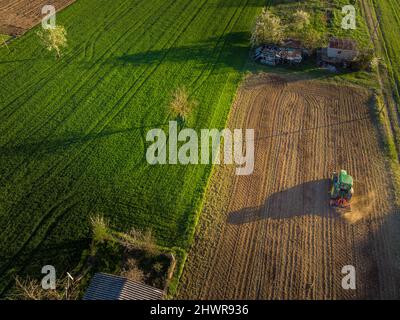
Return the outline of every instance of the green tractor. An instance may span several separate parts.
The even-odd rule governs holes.
[[[335,207],[342,209],[350,209],[350,203],[354,192],[353,187],[353,178],[348,174],[346,170],[341,170],[339,174],[335,172],[332,175],[331,183],[330,200],[330,206]]]

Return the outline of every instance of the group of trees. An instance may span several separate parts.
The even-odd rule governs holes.
[[[257,18],[251,39],[252,46],[256,46],[267,43],[274,43],[279,44],[286,38],[294,38],[302,41],[304,47],[312,49],[320,45],[322,40],[321,34],[317,31],[315,29],[311,23],[310,14],[302,10],[298,10],[292,15],[288,21],[284,24],[280,18],[265,8],[264,8],[260,16]]]

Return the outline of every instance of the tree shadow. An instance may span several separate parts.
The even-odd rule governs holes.
[[[85,135],[74,133],[55,139],[46,139],[38,141],[13,145],[11,142],[7,145],[0,147],[0,155],[9,157],[18,156],[30,156],[38,154],[52,154],[64,151],[73,146],[83,144],[90,141],[107,138],[115,135],[128,133],[137,130],[141,130],[147,128],[155,128],[167,125],[168,124],[158,124],[140,127],[136,127],[114,130],[107,130],[100,132],[87,134]]]
[[[211,37],[204,41],[192,45],[178,46],[162,49],[145,51],[134,53],[127,53],[121,56],[113,57],[110,59],[110,63],[126,65],[126,64],[137,65],[141,65],[156,64],[162,61],[177,63],[192,61],[196,61],[197,68],[202,68],[210,64],[210,68],[215,68],[215,66],[242,70],[244,63],[242,58],[248,54],[250,48],[249,45],[250,34],[247,32],[234,32],[219,36]]]
[[[304,183],[283,191],[277,192],[268,197],[263,205],[256,207],[251,207],[232,212],[228,215],[227,222],[230,224],[240,225],[266,219],[283,219],[306,215],[312,215],[325,216],[331,210],[329,206],[329,179],[322,179]]]
[[[297,81],[299,77],[310,79],[329,78],[338,75],[321,68],[317,66],[316,56],[307,57],[300,65],[281,65],[273,67],[263,65],[251,59],[252,53],[249,41],[251,36],[249,32],[232,32],[219,36],[211,37],[204,41],[195,44],[182,46],[176,46],[169,48],[145,51],[133,53],[126,53],[120,56],[110,57],[109,62],[115,65],[128,66],[128,65],[135,66],[151,65],[163,62],[179,63],[195,62],[191,67],[195,70],[212,70],[213,73],[223,73],[229,70],[235,70],[241,72],[251,72],[255,73],[264,71],[270,73],[293,74],[292,81]],[[347,70],[341,73],[351,73],[351,70]]]

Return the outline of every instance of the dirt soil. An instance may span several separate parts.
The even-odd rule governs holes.
[[[400,298],[400,222],[393,206],[393,193],[388,166],[382,154],[378,132],[370,114],[371,95],[364,89],[334,85],[315,81],[290,79],[282,76],[260,75],[249,78],[239,91],[228,124],[230,128],[255,128],[255,170],[251,176],[236,176],[234,166],[216,166],[212,176],[194,241],[181,280],[178,298],[185,299],[359,299]],[[340,213],[329,207],[329,178],[332,170],[347,169],[355,181],[355,194],[352,213]],[[356,270],[356,290],[343,290],[342,285],[342,267],[352,264]]]
[[[15,36],[23,34],[25,32],[41,21],[42,15],[41,10],[44,5],[54,5],[57,12],[63,9],[75,1],[76,0],[0,0],[0,33]]]

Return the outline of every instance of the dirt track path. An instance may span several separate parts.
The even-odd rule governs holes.
[[[178,297],[185,299],[311,299],[400,298],[399,258],[396,254],[399,242],[399,223],[390,204],[392,195],[387,169],[378,145],[376,132],[368,112],[369,95],[364,90],[305,81],[297,81],[269,76],[260,76],[249,79],[239,92],[230,117],[229,128],[255,128],[255,170],[252,176],[235,176],[233,167],[216,167],[210,184],[195,240],[182,277]],[[329,175],[331,171],[346,168],[355,178],[355,196],[352,214],[340,215],[328,206]],[[343,290],[341,268],[346,265],[354,265],[357,272],[357,290]]]

